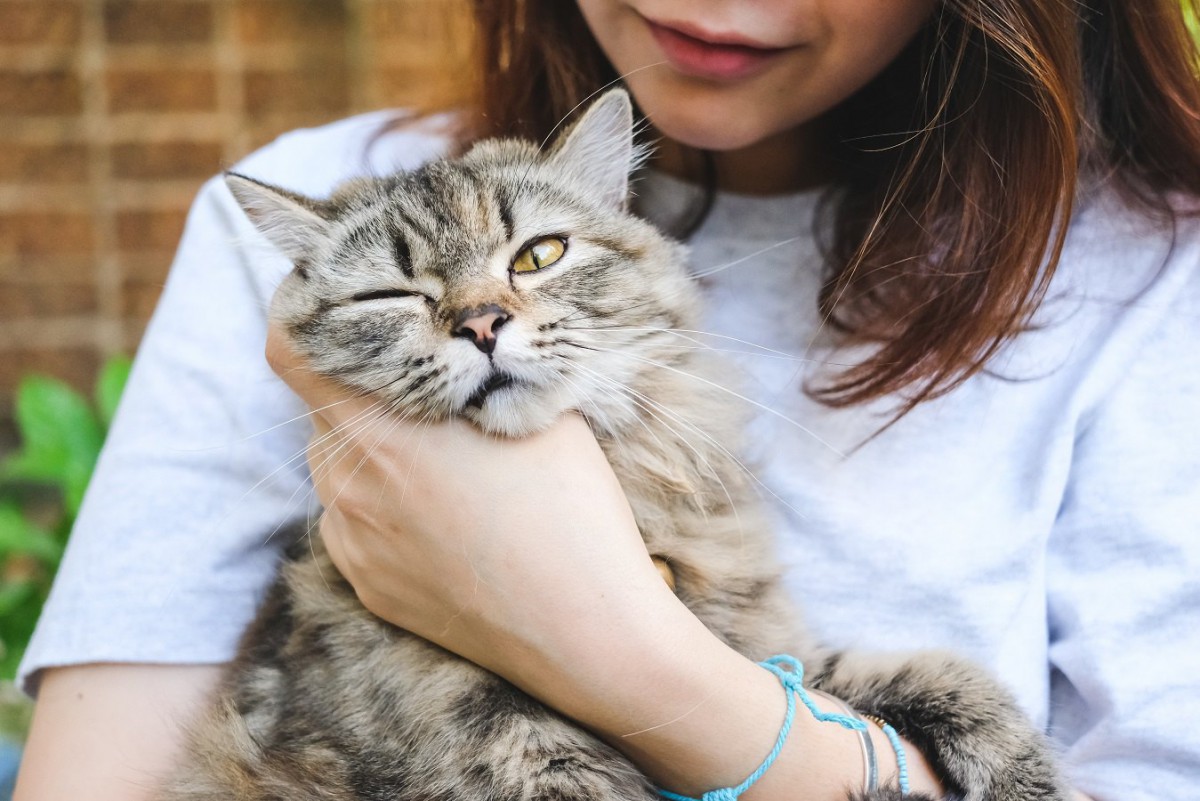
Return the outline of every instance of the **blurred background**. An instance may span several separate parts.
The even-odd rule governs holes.
[[[330,121],[363,110],[454,100],[456,68],[469,47],[470,25],[456,0],[0,0],[0,420],[0,447],[12,441],[12,394],[21,376],[37,370],[88,390],[105,355],[133,352],[157,298],[190,202],[201,181],[286,130]]]
[[[463,96],[471,33],[464,0],[0,0],[0,801],[7,800],[30,707],[10,681],[44,600],[117,399],[142,332],[159,295],[192,198],[204,180],[286,130],[325,123],[364,110],[452,105]]]

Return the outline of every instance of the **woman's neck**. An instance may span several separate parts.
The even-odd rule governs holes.
[[[718,189],[742,194],[767,195],[798,191],[827,184],[835,178],[834,162],[829,156],[828,133],[823,126],[812,123],[781,133],[741,149],[712,152]],[[704,155],[696,149],[664,137],[659,142],[653,162],[654,168],[693,183],[705,183]]]

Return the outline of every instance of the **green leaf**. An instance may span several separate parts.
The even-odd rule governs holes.
[[[62,555],[63,547],[52,534],[30,521],[16,504],[11,502],[1,502],[0,507],[0,560],[13,555],[28,555],[51,568],[56,567]]]
[[[8,623],[16,621],[23,623],[26,615],[15,615],[14,613],[17,609],[36,596],[38,587],[35,582],[27,580],[0,582],[0,618],[6,618]]]
[[[28,640],[13,639],[11,644],[4,638],[0,637],[0,680],[11,682],[15,679],[20,662],[27,648]]]
[[[29,376],[22,380],[17,392],[15,416],[22,443],[21,450],[0,466],[0,477],[46,482],[58,485],[66,495],[74,492],[83,476],[90,476],[104,438],[103,427],[83,397],[61,381],[42,376]]]
[[[69,465],[63,476],[61,484],[63,496],[63,503],[70,520],[74,520],[78,516],[86,490],[90,482],[97,456],[93,456],[90,462],[79,462]]]
[[[56,450],[44,448],[23,449],[8,456],[0,465],[0,479],[5,481],[20,480],[48,483],[55,483],[62,474],[65,460],[64,454]]]
[[[129,376],[132,365],[132,360],[124,356],[118,356],[110,359],[105,363],[98,378],[95,389],[94,396],[99,417],[105,428],[110,426],[120,398]]]
[[[11,680],[30,639],[45,598],[44,593],[34,581],[0,581],[0,679]]]

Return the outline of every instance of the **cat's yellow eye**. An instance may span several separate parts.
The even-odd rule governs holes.
[[[565,241],[558,237],[547,237],[536,242],[526,248],[517,256],[512,265],[512,272],[517,273],[525,273],[535,271],[557,262],[565,252]]]

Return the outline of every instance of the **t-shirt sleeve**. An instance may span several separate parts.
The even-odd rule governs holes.
[[[309,496],[303,449],[310,429],[301,404],[272,373],[263,358],[267,308],[273,288],[291,266],[252,229],[220,178],[205,184],[192,209],[159,305],[151,321],[50,596],[19,671],[19,682],[32,695],[39,670],[51,666],[96,662],[216,663],[228,660],[273,575],[283,537],[280,524],[306,515]]]
[[[276,286],[293,266],[249,222],[220,177],[205,184],[191,210],[162,296],[139,349],[133,370],[49,598],[17,675],[21,686],[32,695],[42,668],[93,662],[216,663],[228,661],[273,576],[289,523],[309,518],[313,502],[305,452],[311,429],[306,408],[270,370],[264,359],[267,309]],[[237,164],[236,172],[315,197],[324,197],[349,178],[412,169],[446,152],[455,116],[417,117],[386,109],[285,135]]]
[[[1182,267],[1190,275],[1168,309],[1142,309],[1161,320],[1128,361],[1124,374],[1079,426],[1068,490],[1051,538],[1047,570],[1051,674],[1051,730],[1066,750],[1064,756],[1074,787],[1100,801],[1181,801],[1197,797],[1200,780],[1200,712],[1200,354],[1200,272],[1194,264]],[[1158,304],[1160,299],[1134,299],[1131,304]]]

